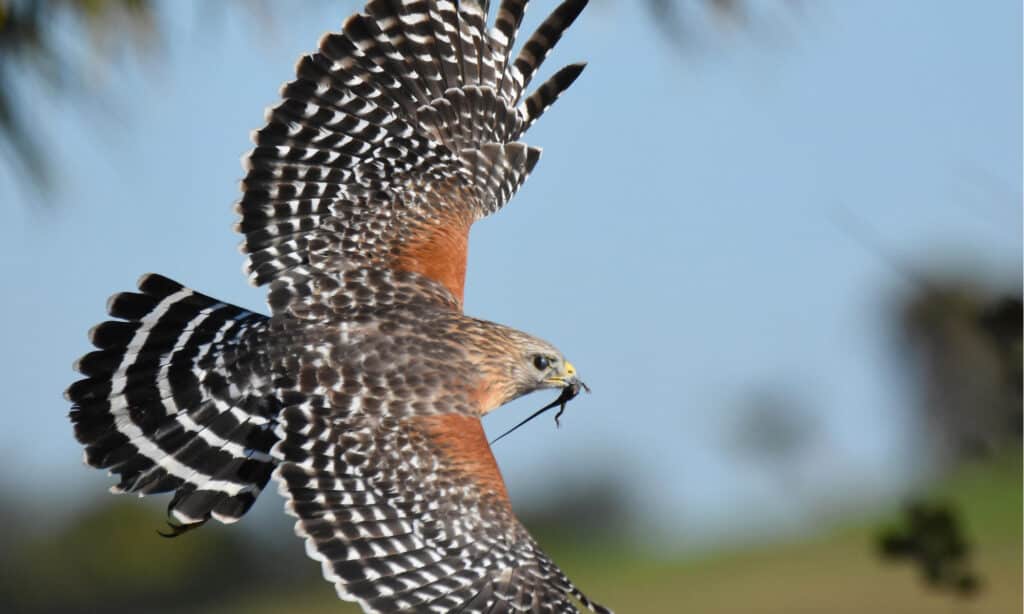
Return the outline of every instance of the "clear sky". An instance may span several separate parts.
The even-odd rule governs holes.
[[[684,535],[706,535],[740,527],[777,526],[832,504],[871,502],[905,489],[914,473],[907,423],[913,393],[893,344],[888,301],[905,283],[886,262],[843,227],[841,211],[851,211],[908,263],[957,265],[1009,285],[1019,281],[1021,237],[1021,6],[1014,0],[982,2],[798,2],[796,11],[764,10],[747,31],[695,30],[698,43],[675,49],[632,0],[595,1],[548,60],[547,72],[581,58],[590,62],[585,74],[524,139],[546,151],[528,184],[504,211],[473,228],[466,296],[466,312],[533,332],[557,344],[595,390],[570,405],[559,430],[545,417],[495,446],[514,500],[531,500],[578,479],[612,473],[632,486],[630,506]],[[166,2],[163,17],[170,25],[162,54],[87,78],[103,82],[104,97],[84,109],[41,92],[28,110],[48,136],[61,187],[48,211],[32,205],[9,167],[0,166],[0,202],[9,221],[0,253],[8,264],[0,360],[7,407],[0,414],[0,480],[45,492],[59,487],[81,495],[101,492],[111,480],[82,466],[60,393],[75,377],[69,365],[88,348],[85,332],[102,318],[107,295],[131,288],[141,272],[156,271],[227,301],[262,309],[263,292],[246,286],[231,227],[242,153],[300,54],[312,50],[321,32],[337,28],[356,2],[309,3],[268,25],[230,11],[197,11],[193,2]],[[801,471],[804,490],[797,496],[727,449],[737,411],[752,394],[777,390],[814,416],[819,429]],[[484,423],[497,434],[549,400],[537,394],[503,409]],[[529,30],[553,3],[536,0],[526,22]]]

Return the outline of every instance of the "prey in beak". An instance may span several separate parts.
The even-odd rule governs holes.
[[[489,443],[492,445],[543,413],[557,406],[560,408],[555,416],[556,428],[560,426],[560,417],[564,412],[568,402],[578,396],[581,390],[590,393],[590,388],[581,380],[577,377],[575,369],[571,363],[566,363],[565,376],[554,377],[544,380],[548,383],[561,386],[561,393],[555,400],[538,410],[510,429],[494,439]]]
[[[576,392],[570,398],[575,397],[578,393],[580,386],[589,392],[585,384],[580,381],[577,375],[577,371],[571,362],[565,361],[560,372],[544,380],[544,383],[552,387],[565,389],[571,386],[576,386]]]

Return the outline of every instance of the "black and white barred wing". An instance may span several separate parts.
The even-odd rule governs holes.
[[[292,395],[296,403],[284,410],[274,454],[281,462],[273,474],[286,501],[286,510],[297,518],[296,532],[305,539],[309,557],[321,562],[323,572],[343,599],[357,602],[368,612],[578,612],[575,602],[594,612],[610,612],[585,597],[539,548],[513,514],[478,417],[451,415],[401,419],[356,417],[338,418],[338,411],[316,395],[300,402]]]
[[[539,159],[540,150],[515,142],[579,75],[584,66],[572,65],[560,70],[528,97],[522,96],[546,56],[588,0],[565,0],[513,58],[511,52],[527,0],[503,0],[493,28],[487,32],[485,11],[476,0],[370,0],[365,11],[346,20],[342,32],[324,35],[317,52],[300,59],[296,79],[282,87],[283,102],[267,111],[267,125],[254,133],[255,148],[245,160],[247,172],[237,208],[250,281],[258,285],[281,281],[285,286],[310,285],[319,273],[362,267],[415,271],[443,284],[461,302],[466,236],[471,222],[499,209],[515,193]],[[462,263],[460,271],[435,270],[430,263],[442,261]],[[276,312],[287,306],[287,300],[271,304]]]
[[[74,404],[70,414],[77,438],[85,447],[85,462],[121,477],[113,491],[146,494],[174,491],[168,514],[182,524],[198,524],[211,518],[230,523],[244,515],[266,483],[274,465],[268,453],[275,440],[270,424],[278,408],[260,394],[263,384],[260,373],[266,373],[262,345],[267,318],[203,295],[161,276],[149,274],[140,279],[138,293],[118,293],[108,302],[108,311],[116,320],[100,323],[89,332],[96,350],[76,361],[75,368],[86,377],[69,386],[65,397]]]

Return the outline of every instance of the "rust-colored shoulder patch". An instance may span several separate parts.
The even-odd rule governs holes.
[[[504,394],[501,385],[494,381],[489,381],[482,379],[480,383],[470,392],[470,398],[475,406],[482,416],[497,408],[501,405],[504,398]]]
[[[443,285],[448,289],[461,305],[463,301],[468,245],[469,230],[473,220],[464,212],[454,212],[438,222],[422,224],[401,249],[393,264],[396,269],[418,273]]]
[[[492,452],[479,418],[457,414],[438,415],[412,418],[414,422],[422,428],[430,439],[442,452],[452,470],[460,471],[475,481],[483,492],[493,494],[501,501],[508,503],[508,496],[504,482]]]

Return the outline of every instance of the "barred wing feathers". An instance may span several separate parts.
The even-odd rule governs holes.
[[[545,555],[514,516],[478,417],[458,415],[371,419],[364,415],[339,416],[342,412],[317,395],[299,400],[292,395],[293,404],[285,409],[277,433],[280,438],[272,453],[281,462],[274,474],[289,513],[297,518],[296,532],[305,539],[308,555],[321,563],[324,574],[343,599],[358,602],[366,612],[577,612],[574,599],[593,612],[610,612],[581,593]]]
[[[581,73],[582,64],[564,67],[524,100],[523,92],[554,45],[586,4],[586,0],[566,0],[530,37],[514,60],[509,57],[527,0],[502,0],[493,29],[486,31],[485,11],[475,0],[371,0],[364,13],[347,19],[341,32],[324,35],[316,52],[299,60],[296,79],[282,87],[283,102],[267,111],[267,126],[254,133],[255,149],[248,155],[242,197],[237,206],[250,281],[257,285],[270,284],[278,299],[270,304],[275,313],[288,310],[297,286],[344,269],[365,267],[416,272],[442,284],[461,305],[468,231],[472,222],[500,209],[520,187],[539,159],[540,150],[515,142]]]

